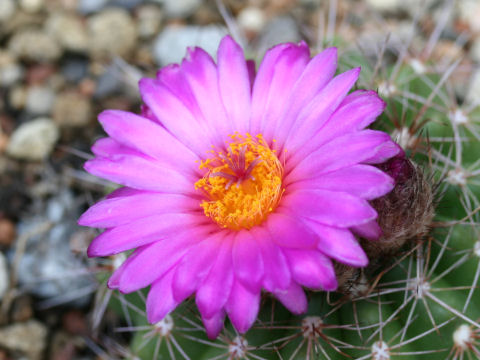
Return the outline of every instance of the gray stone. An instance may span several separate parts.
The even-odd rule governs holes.
[[[22,66],[18,63],[15,60],[10,54],[4,51],[0,51],[0,86],[4,86],[6,87],[11,85],[19,81],[22,77],[24,73]]]
[[[45,115],[50,113],[52,109],[55,99],[55,95],[54,91],[50,88],[46,86],[32,86],[27,89],[27,94],[25,108],[30,114],[39,115]]]
[[[16,8],[14,0],[1,0],[0,3],[0,22],[5,21],[11,18],[15,12]]]
[[[44,0],[20,0],[20,7],[25,11],[31,13],[35,13],[41,10],[44,6]]]
[[[59,58],[61,54],[61,49],[58,43],[50,36],[41,30],[29,29],[22,30],[14,34],[10,39],[8,46],[9,51],[14,55],[25,60],[31,60],[41,62],[50,62]]]
[[[5,257],[1,251],[0,253],[0,300],[2,299],[8,289],[9,283],[9,274],[8,270],[7,261]]]
[[[155,40],[153,52],[154,58],[157,63],[162,66],[171,63],[179,63],[185,55],[187,47],[199,46],[212,55],[215,56],[219,44],[222,38],[227,34],[227,30],[222,26],[217,25],[201,26],[182,26],[168,25]]]
[[[136,45],[137,37],[136,25],[128,12],[120,8],[110,8],[92,16],[88,21],[88,27],[90,42],[90,48],[91,52],[94,57],[110,57],[116,55],[123,57],[129,55]]]
[[[88,73],[88,68],[89,64],[87,59],[74,57],[66,60],[63,65],[61,71],[66,80],[74,83],[78,83],[86,77]]]
[[[17,323],[1,328],[0,329],[0,346],[14,352],[20,352],[25,355],[28,360],[39,360],[43,358],[43,353],[46,347],[46,343],[48,330],[45,325],[35,320],[30,320],[23,323]],[[25,358],[21,357],[19,358],[23,359]]]
[[[137,16],[138,20],[137,24],[139,37],[147,39],[152,37],[158,33],[162,22],[163,17],[163,13],[159,7],[153,4],[147,4],[140,7],[137,12]]]
[[[74,15],[60,12],[54,12],[47,20],[45,26],[47,33],[55,38],[59,44],[67,50],[81,52],[87,50],[89,38],[88,37],[86,27],[80,18]]]
[[[59,132],[57,127],[53,121],[47,118],[39,118],[20,125],[15,131],[14,131],[10,138],[6,151],[8,155],[15,158],[35,161],[38,160],[42,160],[50,154],[59,136]]]
[[[182,18],[190,15],[194,13],[198,7],[202,4],[202,0],[154,0],[163,5],[164,10],[165,10],[168,17]]]
[[[78,8],[77,8],[80,13],[85,14],[95,13],[103,9],[108,2],[110,0],[79,0],[78,3]]]
[[[277,17],[270,21],[265,27],[263,31],[260,36],[258,49],[260,54],[266,53],[266,50],[275,45],[286,42],[299,42],[302,38],[297,25],[295,21],[291,17],[287,16],[280,16],[282,17]]]
[[[71,251],[70,242],[70,236],[79,228],[76,224],[79,214],[79,210],[72,193],[66,189],[60,191],[57,195],[50,199],[43,210],[43,215],[21,221],[17,227],[18,236],[28,236],[26,251],[20,262],[18,274],[19,284],[33,294],[44,299],[44,306],[51,306],[62,303],[68,303],[79,306],[83,305],[89,301],[91,291],[95,288],[96,282],[94,276],[89,273],[82,259]],[[46,231],[37,231],[45,224],[52,224],[51,228]]]
[[[75,92],[66,92],[58,95],[54,106],[53,115],[53,121],[61,127],[79,127],[87,125],[92,115],[91,102],[86,97],[79,93]]]

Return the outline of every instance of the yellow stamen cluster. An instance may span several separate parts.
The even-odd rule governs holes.
[[[212,150],[213,157],[201,162],[200,168],[207,171],[204,177],[195,183],[195,188],[203,192],[207,199],[200,204],[206,216],[210,217],[222,227],[234,230],[249,229],[262,223],[277,206],[284,190],[282,187],[283,167],[275,153],[266,143],[261,135],[254,136],[236,134],[232,136],[226,152]]]

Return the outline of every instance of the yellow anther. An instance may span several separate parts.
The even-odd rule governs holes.
[[[230,135],[232,141],[228,146],[227,152],[220,151],[216,152],[214,157],[201,162],[200,168],[207,171],[204,177],[195,182],[195,188],[202,191],[207,199],[202,201],[200,205],[203,209],[206,216],[210,217],[222,227],[234,230],[249,229],[262,223],[270,213],[277,207],[283,192],[282,186],[283,172],[283,167],[273,150],[268,146],[260,134],[253,137],[249,134],[243,136],[237,133]]]

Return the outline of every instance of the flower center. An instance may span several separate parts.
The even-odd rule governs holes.
[[[207,199],[200,204],[206,216],[210,217],[222,227],[234,230],[249,229],[262,223],[277,206],[284,190],[282,187],[283,167],[275,153],[266,143],[261,135],[256,136],[235,134],[230,136],[231,140],[226,152],[212,150],[213,157],[201,162],[200,168],[207,171],[204,177],[195,183],[195,188],[203,191]]]

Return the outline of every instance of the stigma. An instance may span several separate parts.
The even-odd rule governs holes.
[[[253,136],[249,134],[244,135],[236,134],[230,136],[230,142],[224,151],[211,150],[211,157],[201,162],[200,167],[206,174],[195,183],[195,188],[203,193],[205,199],[200,203],[205,215],[213,220],[221,227],[233,230],[250,229],[264,222],[270,213],[274,211],[278,205],[284,191],[282,184],[283,176],[283,167],[277,156],[276,152],[270,148],[261,135]]]

